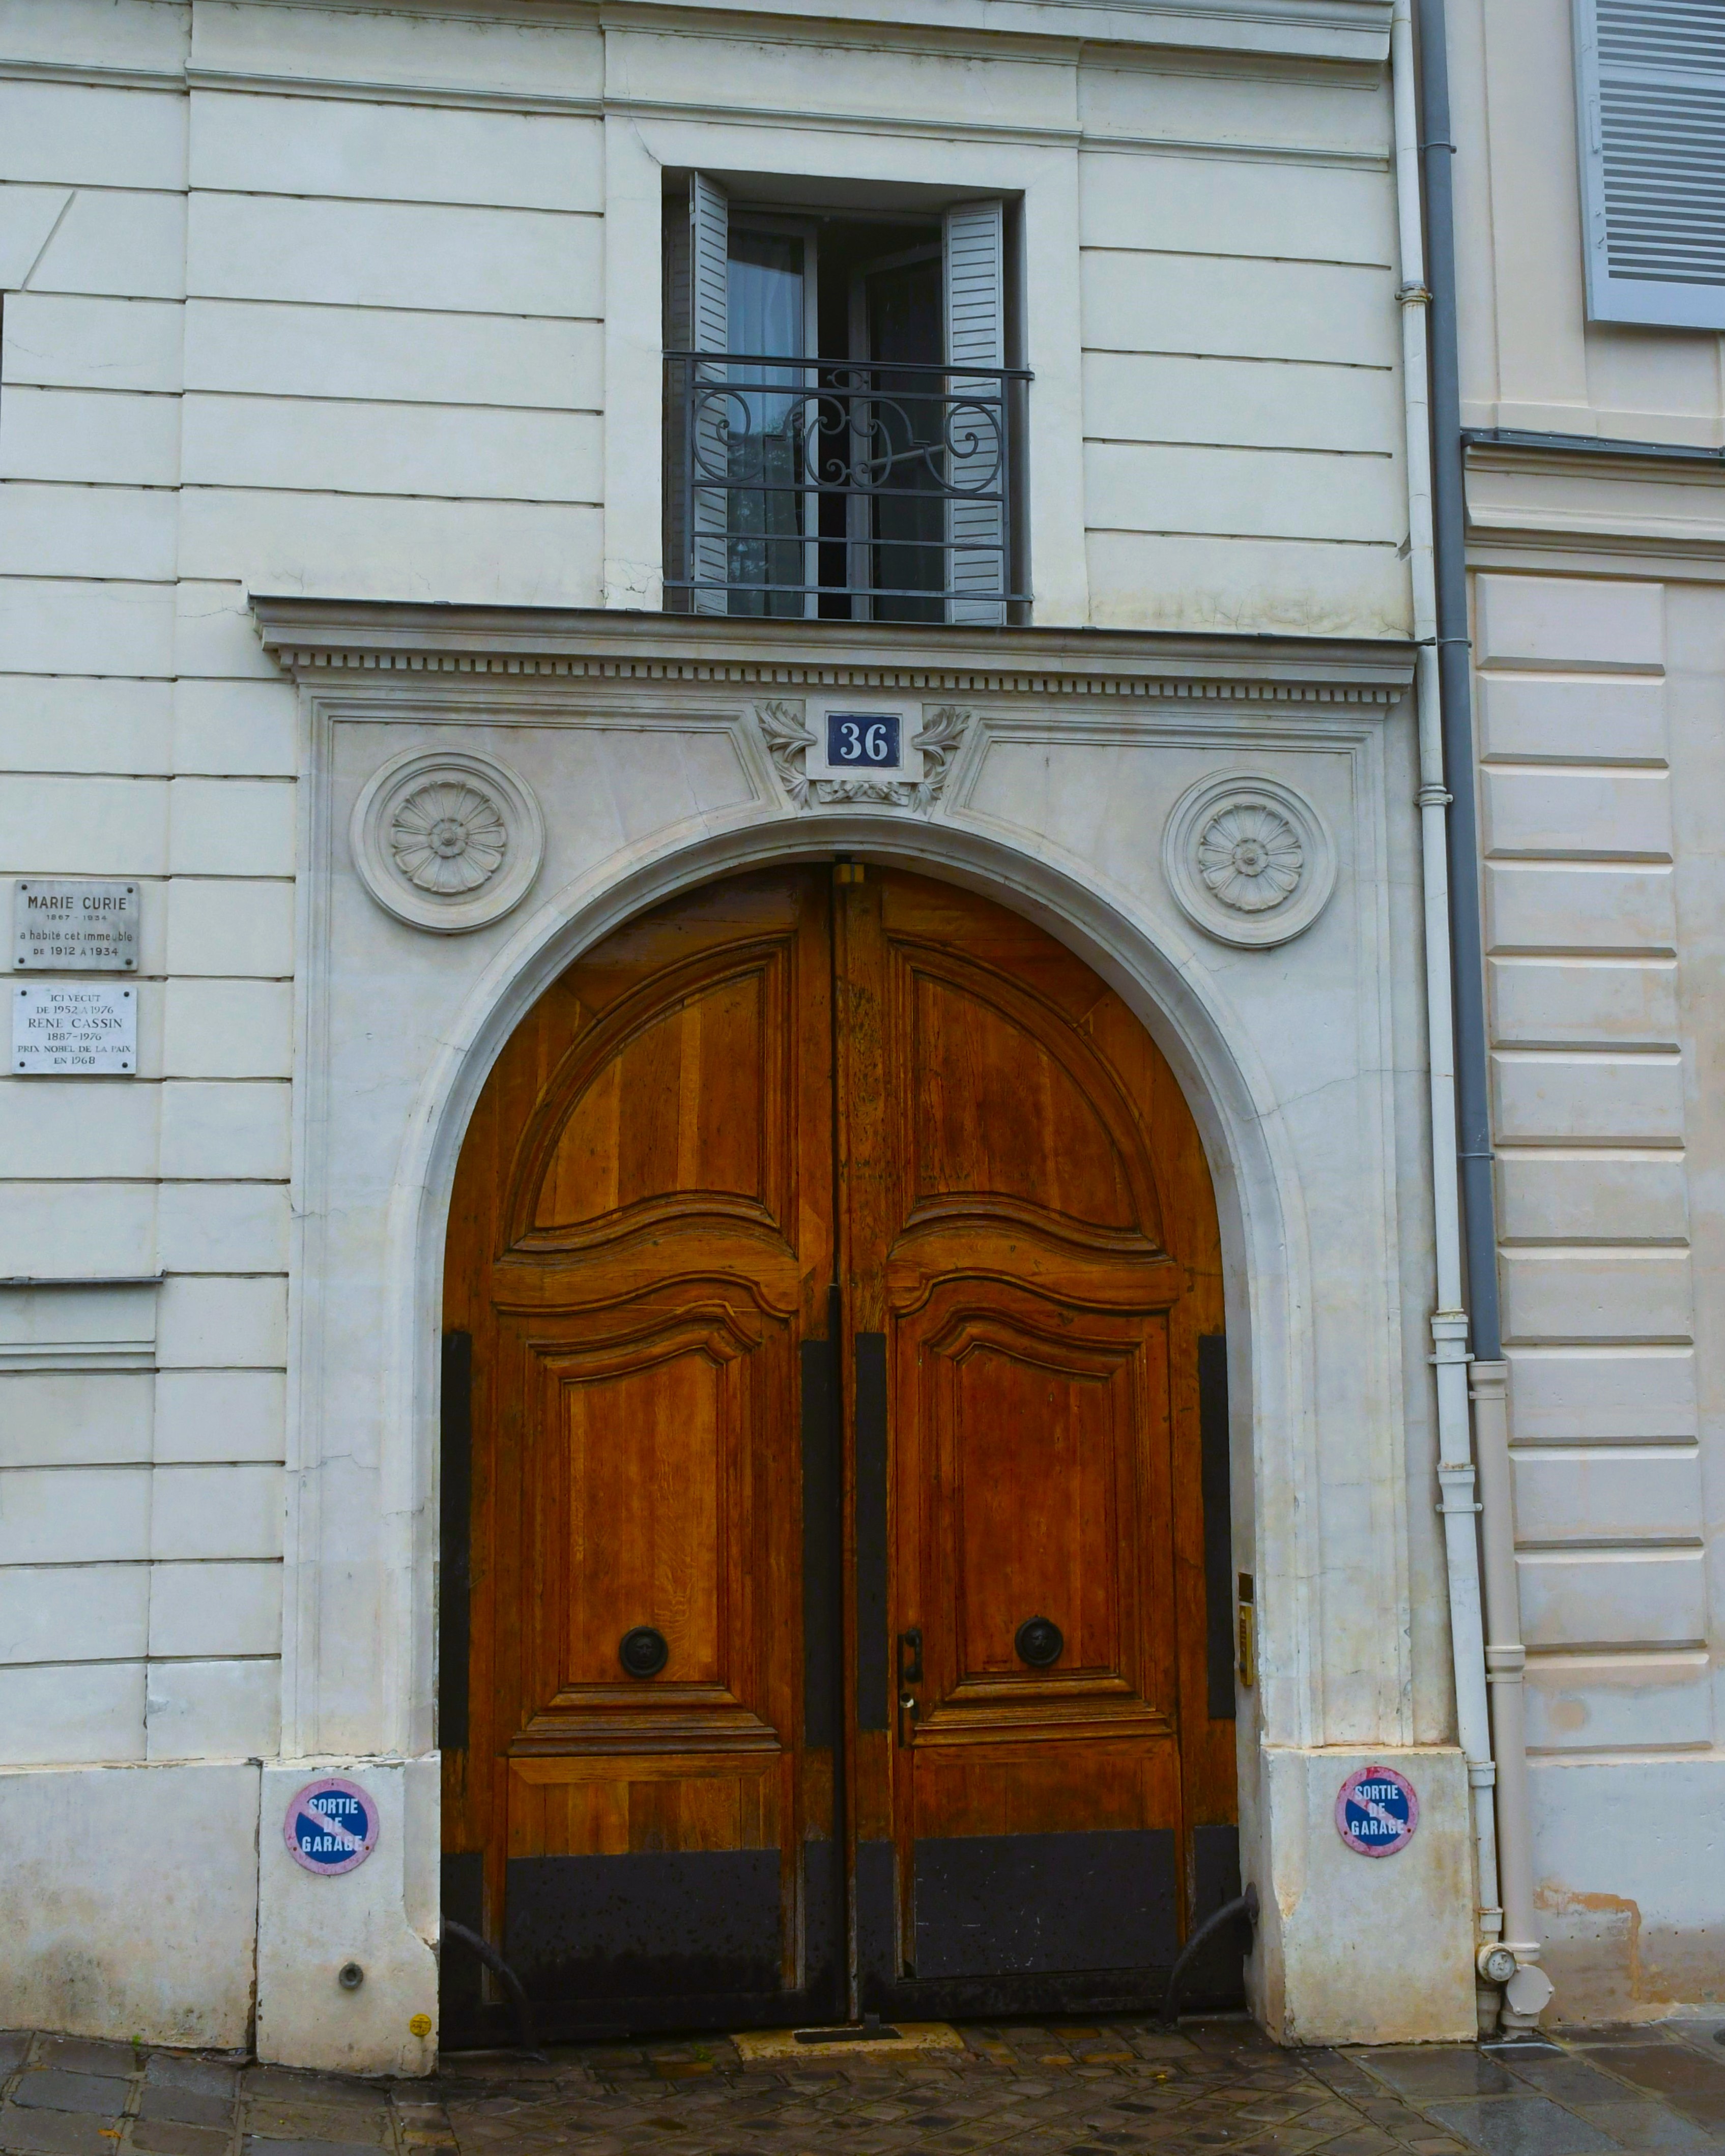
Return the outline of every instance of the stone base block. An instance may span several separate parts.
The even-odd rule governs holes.
[[[0,1770],[0,2025],[173,2046],[240,2050],[250,2041],[256,1910],[259,1767],[243,1763]]]
[[[1454,1748],[1353,1749],[1264,1748],[1256,1819],[1242,1837],[1242,1875],[1257,1879],[1262,1910],[1249,1978],[1254,2008],[1273,2037],[1287,2045],[1322,2046],[1471,2041],[1476,2033],[1474,1861],[1466,1763]],[[1378,1765],[1399,1770],[1416,1789],[1420,1815],[1412,1841],[1394,1856],[1363,1856],[1343,1843],[1334,1820],[1341,1784],[1355,1769]]]
[[[257,2056],[262,2061],[330,2071],[401,2075],[430,2073],[435,2064],[439,1909],[439,1761],[430,1755],[413,1760],[324,1759],[270,1768],[263,1772],[259,1857]],[[283,1826],[290,1801],[306,1783],[332,1774],[352,1779],[373,1797],[379,1817],[376,1845],[362,1866],[336,1876],[314,1876],[295,1861],[286,1845]],[[350,1963],[363,1973],[357,1989],[343,1988],[339,1974]]]

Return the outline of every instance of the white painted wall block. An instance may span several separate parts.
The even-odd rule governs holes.
[[[147,1649],[152,1657],[210,1659],[277,1655],[280,1646],[282,1568],[277,1563],[209,1561],[200,1563],[157,1563],[149,1568],[147,1608]]]
[[[275,1461],[284,1460],[285,1446],[285,1376],[281,1371],[261,1370],[195,1369],[161,1371],[155,1378],[154,1450],[157,1462]]]
[[[172,790],[169,863],[175,875],[241,876],[292,876],[295,865],[295,790],[293,785],[264,780],[213,778],[187,776],[176,778]]]
[[[81,83],[11,79],[0,83],[0,177],[7,180],[63,182],[92,187],[178,189],[185,182],[185,109],[183,97],[168,90],[119,89]]]
[[[22,289],[40,258],[41,254],[70,200],[70,191],[63,187],[33,187],[0,182],[0,288],[12,293]]]
[[[88,2035],[137,2035],[144,2043],[236,2050],[248,2042],[255,1954],[259,1770],[238,1764],[0,1776],[0,1841],[11,1860],[0,1871],[0,1933],[9,1944],[0,1961],[0,2020],[13,2026],[55,2027]],[[194,1867],[139,1865],[137,1846],[173,1847],[190,1819],[198,1822],[204,1861]],[[142,1666],[130,1670],[131,1757],[142,1755]],[[6,1699],[3,1726],[9,1726],[22,1697]],[[69,1844],[82,1854],[75,1867],[62,1854]],[[64,1673],[49,1674],[65,1697]]]
[[[1596,1655],[1530,1655],[1526,1677],[1529,1748],[1571,1751],[1605,1750],[1649,1751],[1707,1745],[1712,1737],[1712,1715],[1707,1688],[1707,1658],[1703,1653]],[[1622,1878],[1609,1853],[1596,1855],[1597,1876]]]
[[[73,388],[174,393],[181,386],[183,305],[178,302],[8,291],[0,336],[0,382]]]
[[[1497,1158],[1500,1236],[1507,1242],[1681,1242],[1689,1227],[1686,1165],[1682,1156],[1555,1150],[1510,1152],[1499,1144]]]
[[[1079,160],[1081,241],[1084,246],[1183,254],[1319,259],[1388,269],[1394,260],[1394,202],[1386,173],[1261,158],[1183,157],[1117,151],[1082,153]]]
[[[280,1749],[280,1680],[279,1662],[273,1659],[151,1662],[147,1668],[146,1700],[146,1757],[152,1761],[270,1758]]]
[[[1494,856],[1543,855],[1598,859],[1624,858],[1670,859],[1672,849],[1670,783],[1666,773],[1620,770],[1609,773],[1509,770],[1488,765],[1482,774],[1486,847]]]
[[[42,1177],[50,1167],[69,1180],[109,1177],[152,1177],[157,1171],[158,1088],[150,1084],[93,1084],[89,1081],[8,1078],[0,1082],[0,1177]]]
[[[486,313],[596,316],[602,310],[602,223],[597,217],[501,209],[201,194],[192,197],[187,255],[188,289],[198,296],[302,301]]]
[[[196,11],[191,52],[198,67],[230,74],[294,77],[310,85],[325,82],[536,96],[592,97],[602,88],[602,46],[595,27],[579,22],[542,23],[514,17],[395,15],[382,10],[347,13],[316,6],[238,4]]]
[[[77,1665],[33,1665],[0,1669],[0,1764],[20,1765],[126,1763],[144,1758],[144,1665],[116,1661]],[[0,1802],[10,1795],[14,1784],[0,1777]],[[8,1898],[19,1873],[8,1866]],[[14,1929],[8,1934],[14,1941],[29,1934]],[[0,1956],[0,1969],[13,1958]]]
[[[1343,367],[1278,359],[1223,359],[1177,353],[1097,351],[1084,355],[1084,426],[1089,439],[1235,445],[1271,450],[1328,450],[1397,454],[1404,419],[1399,384],[1391,367]]]
[[[278,1183],[202,1182],[160,1184],[157,1194],[157,1251],[162,1267],[169,1273],[286,1273],[289,1260],[289,1204],[286,1187]]]
[[[289,977],[293,971],[294,889],[288,882],[177,877],[165,887],[167,969],[177,976]]]
[[[1536,1142],[1676,1145],[1683,1136],[1684,1094],[1681,1057],[1659,1050],[1631,1055],[1498,1050],[1491,1058],[1496,1127],[1500,1138],[1509,1143]]]
[[[0,672],[35,675],[168,676],[173,672],[174,596],[172,588],[143,583],[94,583],[45,576],[0,580]],[[13,868],[23,865],[10,854],[3,855]]]
[[[157,1561],[275,1560],[281,1554],[284,1510],[283,1470],[270,1463],[161,1464],[154,1470],[155,1491],[151,1555]]]
[[[183,572],[211,578],[239,567],[254,590],[321,593],[335,588],[347,597],[532,605],[592,606],[600,603],[602,511],[589,505],[293,494],[289,491],[197,489],[182,496],[181,562]]]
[[[1482,753],[1487,757],[1589,763],[1662,763],[1668,749],[1665,683],[1660,679],[1539,676],[1486,673],[1476,683]]]
[[[1487,968],[1493,1040],[1497,1045],[1530,1048],[1590,1045],[1675,1049],[1679,1045],[1678,968],[1670,961],[1571,959],[1494,958]]]
[[[294,694],[287,684],[182,679],[174,685],[172,724],[172,758],[176,771],[186,775],[291,777],[297,771],[299,723]]]
[[[56,771],[151,775],[168,771],[171,754],[172,689],[166,681],[102,680],[74,676],[48,678],[0,673],[0,754],[8,772]]]
[[[185,291],[186,226],[185,198],[178,193],[134,192],[85,187],[74,194],[29,274],[28,288],[36,291],[169,300],[182,299]]]
[[[1393,277],[1385,270],[1336,264],[1160,255],[1093,250],[1085,252],[1081,265],[1083,341],[1088,350],[1148,352],[1394,365],[1399,342],[1393,303]]]
[[[157,1354],[162,1368],[275,1368],[285,1362],[286,1282],[280,1278],[177,1275],[164,1281],[161,1292]]]
[[[180,407],[177,397],[110,390],[44,388],[20,385],[8,388],[0,411],[0,475],[24,479],[172,488],[179,480]]]
[[[194,298],[186,304],[185,380],[187,388],[228,393],[422,403],[596,410],[603,404],[603,334],[598,322],[576,319],[439,312],[371,305],[287,305]]]
[[[1620,1647],[1637,1645],[1691,1645],[1702,1644],[1707,1630],[1704,1558],[1699,1548],[1522,1553],[1518,1558],[1523,1638],[1529,1646]]]
[[[1601,1348],[1523,1346],[1511,1351],[1513,1432],[1521,1443],[1553,1444],[1654,1442],[1695,1438],[1699,1424],[1694,1353],[1688,1347]]]
[[[151,1183],[63,1180],[0,1183],[0,1278],[77,1278],[95,1270],[111,1275],[147,1275],[156,1269],[156,1193]],[[99,1265],[92,1265],[92,1253],[100,1253]]]
[[[76,1563],[64,1566],[0,1568],[0,1665],[136,1661],[145,1654],[149,1602],[149,1567],[141,1564]]]
[[[1590,576],[1570,579],[1486,574],[1476,580],[1476,655],[1481,665],[1657,672],[1664,662],[1664,601],[1658,583],[1614,583]]]
[[[145,1559],[149,1555],[151,1471],[142,1466],[13,1468],[0,1473],[0,1565],[117,1563]]]
[[[187,485],[305,490],[341,493],[598,502],[601,500],[602,432],[597,412],[517,410],[413,403],[364,403],[315,399],[219,396],[198,391],[186,397],[183,473]]]
[[[166,863],[167,788],[156,780],[38,775],[13,779],[0,797],[0,859],[18,875],[67,874],[146,876],[161,874]]]
[[[1650,1249],[1610,1251],[1512,1248],[1502,1254],[1506,1337],[1513,1341],[1686,1341],[1692,1332],[1694,1308],[1687,1252]]]
[[[170,1081],[161,1087],[160,1173],[176,1179],[282,1179],[289,1173],[290,1088],[281,1083]]]
[[[0,1466],[95,1465],[148,1461],[152,1455],[154,1378],[147,1370],[104,1372],[16,1372],[0,1374]]]
[[[596,116],[493,111],[437,105],[198,90],[191,97],[188,168],[191,187],[200,191],[597,213],[603,208],[603,121]]]
[[[292,1068],[293,989],[289,981],[180,978],[167,983],[162,1066],[165,1075],[178,1078],[255,1078],[290,1076]]]
[[[13,480],[0,481],[0,575],[102,578],[141,581],[172,580],[176,562],[176,497],[170,490],[32,482]],[[59,762],[59,756],[39,742],[28,762]],[[0,391],[0,402],[10,399],[17,393]]]
[[[1405,523],[1405,508],[1398,509],[1399,470],[1388,454],[1305,454],[1197,445],[1091,442],[1085,452],[1086,516],[1090,527],[1120,530],[1190,530],[1214,535],[1378,542],[1394,545],[1398,517]]]
[[[231,563],[215,577],[193,576],[182,560],[176,593],[174,658],[178,675],[267,683],[279,691],[285,686],[280,672],[261,646],[244,585],[236,578]]]
[[[1092,624],[1098,627],[1173,629],[1223,633],[1284,630],[1296,634],[1373,636],[1406,635],[1411,625],[1408,572],[1390,544],[1346,545],[1318,540],[1224,539],[1199,534],[1146,535],[1091,531],[1086,536],[1086,550]]]
[[[1665,869],[1488,862],[1486,868],[1487,947],[1495,951],[1524,949],[1673,952],[1676,945],[1675,903],[1671,872]]]
[[[1696,1446],[1596,1448],[1518,1447],[1513,1454],[1516,1525],[1523,1543],[1622,1542],[1701,1543],[1704,1522],[1700,1455]]]

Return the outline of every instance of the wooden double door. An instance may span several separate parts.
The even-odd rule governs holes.
[[[475,1111],[455,1180],[446,1271],[441,1695],[445,1913],[485,1935],[521,1978],[549,2033],[1096,2008],[1155,2000],[1189,1926],[1235,1890],[1233,1687],[1220,1282],[1214,1197],[1194,1123],[1165,1061],[1122,1000],[1070,952],[1014,913],[957,888],[895,872],[825,863],[749,875],[678,900],[612,935],[548,992],[505,1050]],[[444,2042],[501,2035],[509,2013],[467,1951],[445,1948]]]

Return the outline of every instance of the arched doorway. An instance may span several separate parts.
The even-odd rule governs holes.
[[[1189,1923],[1229,1892],[1235,1813],[1221,1280],[1214,1200],[1194,1124],[1163,1058],[1122,1000],[1060,943],[983,897],[904,872],[821,863],[757,870],[670,901],[615,932],[569,969],[515,1032],[480,1096],[454,1178],[446,1270],[441,1717],[446,1912],[484,1931],[521,1973],[552,2033],[930,2014],[1069,2011],[1153,2000]],[[471,1967],[446,1956],[444,2041],[472,2041],[503,2025]]]

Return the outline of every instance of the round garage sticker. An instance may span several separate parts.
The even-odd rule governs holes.
[[[326,1777],[305,1784],[289,1802],[283,1829],[287,1849],[295,1862],[310,1872],[331,1876],[351,1871],[364,1862],[375,1845],[378,1827],[377,1805],[370,1793],[352,1781],[339,1777]]]
[[[1397,1853],[1410,1841],[1419,1822],[1419,1803],[1413,1784],[1397,1770],[1371,1765],[1352,1773],[1343,1784],[1336,1802],[1335,1818],[1338,1833],[1348,1845],[1360,1855],[1382,1857]]]

